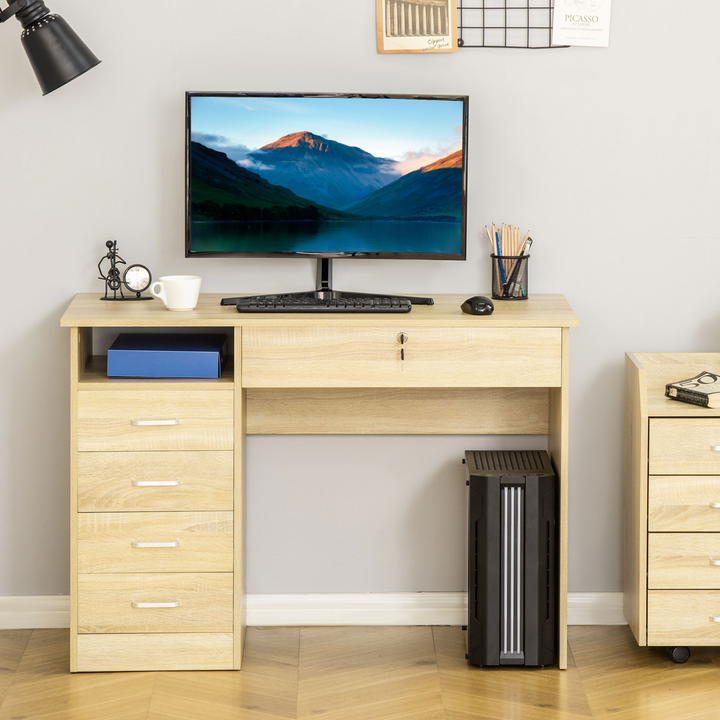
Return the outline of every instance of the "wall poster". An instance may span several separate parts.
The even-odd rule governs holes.
[[[378,53],[406,53],[451,52],[457,51],[457,9],[455,0],[376,0]]]
[[[554,45],[562,45],[596,47],[608,47],[611,11],[611,0],[555,0],[552,41]]]

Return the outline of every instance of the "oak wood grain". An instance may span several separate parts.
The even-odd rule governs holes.
[[[78,518],[78,573],[112,573],[233,572],[233,512],[146,512],[142,513],[81,513]],[[137,547],[137,543],[176,543],[176,547]]]
[[[148,573],[144,574],[78,574],[78,633],[121,633],[186,632],[231,633],[233,629],[233,573]],[[134,608],[131,603],[158,603],[179,602],[178,607],[146,608]]]
[[[653,589],[713,589],[720,590],[720,533],[664,533],[650,533],[648,537],[648,588]],[[715,560],[719,565],[712,565],[710,560]]]
[[[78,671],[85,672],[208,670],[227,670],[232,668],[233,633],[156,633],[145,634],[82,634],[78,637],[79,659]]]
[[[649,474],[671,475],[676,474],[686,475],[697,474],[720,474],[720,419],[709,418],[705,419],[693,418],[664,418],[650,420],[649,455]]]
[[[639,645],[644,646],[647,642],[646,611],[647,593],[647,495],[648,471],[647,467],[648,425],[646,402],[646,373],[634,354],[629,353],[625,355],[624,414],[624,483],[623,487],[624,503],[624,614]]]
[[[649,590],[648,595],[648,645],[712,646],[720,644],[720,623],[711,621],[711,617],[720,617],[720,590]]]
[[[567,555],[568,549],[569,435],[569,329],[565,328],[562,332],[561,386],[549,389],[549,398],[548,452],[552,460],[556,474],[559,500],[558,529],[558,655],[559,669],[567,669]]]
[[[317,324],[317,316],[297,314],[241,314],[232,306],[219,306],[224,294],[201,294],[196,309],[190,312],[178,313],[168,311],[158,303],[113,303],[100,301],[96,293],[77,294],[60,320],[63,327],[244,327],[312,326]],[[464,327],[468,328],[507,327],[576,327],[578,320],[566,299],[561,295],[531,295],[526,301],[497,303],[494,313],[489,316],[474,316],[463,313],[460,308],[468,295],[435,295],[433,306],[414,306],[411,312],[402,316],[402,326],[407,327]],[[395,327],[398,323],[397,315],[353,314],[351,324],[355,327]],[[348,315],[322,316],[322,326],[348,326]]]
[[[243,385],[248,388],[335,387],[555,387],[561,385],[561,330],[553,328],[407,328],[399,322],[394,326],[381,328],[306,326],[293,325],[282,328],[243,328]],[[408,338],[402,347],[397,337],[404,333]]]
[[[295,388],[269,389],[247,389],[247,434],[402,434],[546,434],[548,430],[548,388],[421,388],[299,389]]]
[[[720,476],[650,476],[648,482],[648,529],[652,532],[720,532],[720,508],[711,505],[720,505]]]
[[[233,453],[229,451],[166,451],[158,452],[78,452],[78,501],[77,508],[79,512],[233,510]],[[158,486],[142,484],[153,482],[166,483]]]
[[[84,451],[216,450],[231,450],[233,446],[233,391],[229,390],[223,392],[198,390],[193,392],[125,390],[114,392],[110,402],[101,392],[78,391],[78,450]],[[132,421],[178,421],[173,425],[133,425]]]

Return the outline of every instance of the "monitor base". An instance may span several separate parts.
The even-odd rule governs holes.
[[[220,305],[237,305],[238,301],[249,297],[256,298],[275,298],[280,296],[297,297],[308,297],[316,299],[338,299],[347,297],[362,298],[388,298],[393,297],[404,298],[410,301],[412,305],[434,305],[434,300],[429,297],[414,297],[402,294],[389,295],[382,293],[375,293],[340,291],[332,290],[332,258],[318,258],[317,269],[317,282],[315,291],[284,293],[279,293],[264,295],[245,296],[222,298]]]

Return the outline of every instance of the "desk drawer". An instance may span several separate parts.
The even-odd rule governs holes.
[[[720,533],[649,533],[648,538],[648,587],[654,589],[720,589]],[[715,566],[711,561],[717,562]]]
[[[79,512],[217,510],[233,510],[233,453],[229,451],[171,451],[167,452],[82,452],[78,454],[78,508]]]
[[[162,513],[145,512],[141,513],[82,513],[78,515],[78,573],[178,572],[233,572],[233,512],[186,513],[182,512]]]
[[[233,450],[233,391],[138,391],[132,390],[107,393],[92,391],[78,391],[77,419],[78,433],[78,450],[83,451],[216,450]]]
[[[233,573],[160,573],[156,574],[78,574],[78,632],[82,633],[223,632],[233,632]],[[163,604],[167,607],[143,607],[149,604]]]
[[[243,385],[249,387],[553,387],[561,385],[561,330],[552,328],[406,328],[399,324],[393,328],[341,327],[251,327],[242,329]],[[402,347],[397,338],[400,333],[407,334],[407,341]],[[404,348],[405,359],[401,361],[401,348]]]
[[[708,474],[720,475],[720,418],[697,419],[693,418],[650,419],[649,448],[649,474],[668,475],[673,474],[677,475]]]
[[[648,594],[648,645],[678,645],[697,646],[720,645],[720,591],[700,590],[696,591],[668,590],[650,590]],[[719,621],[715,623],[711,618],[715,618]]]
[[[649,504],[648,508],[649,530],[653,532],[720,532],[720,476],[650,476],[649,481]]]
[[[233,670],[233,655],[234,639],[232,633],[152,633],[148,634],[82,634],[78,636],[78,672],[139,671],[214,670]]]

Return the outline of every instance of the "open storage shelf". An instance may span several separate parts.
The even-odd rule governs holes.
[[[181,389],[196,390],[200,387],[204,390],[225,390],[232,389],[234,385],[233,369],[234,365],[234,356],[226,356],[220,379],[157,378],[111,378],[107,376],[107,356],[94,355],[90,357],[84,369],[79,378],[79,384],[83,390],[116,390],[128,389],[128,385],[140,385],[144,390],[164,389],[183,390]]]

